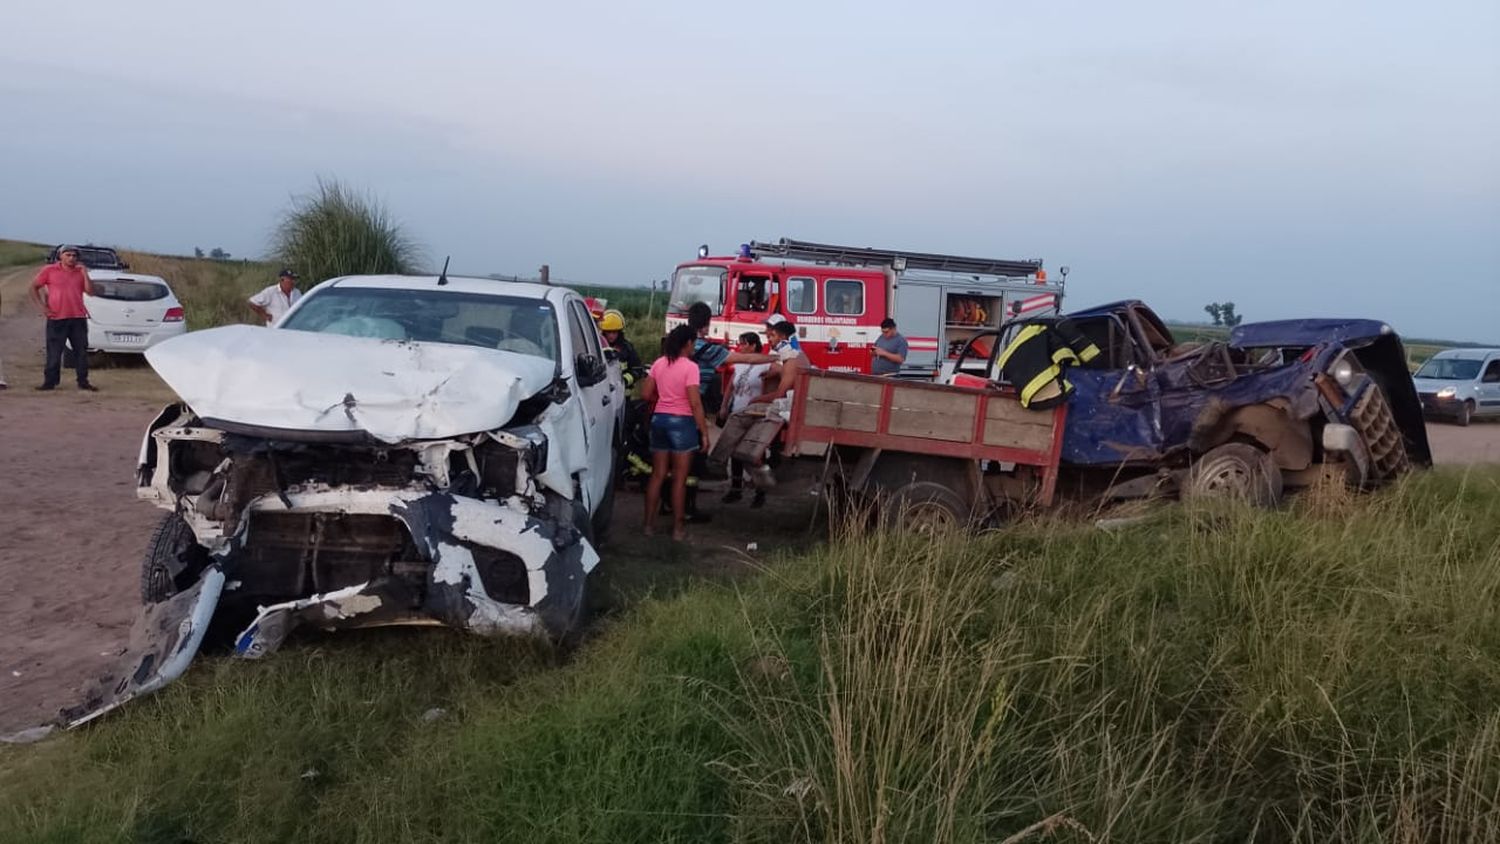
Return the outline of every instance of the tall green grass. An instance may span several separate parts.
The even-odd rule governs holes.
[[[208,259],[181,258],[131,252],[122,254],[133,272],[158,276],[167,282],[183,306],[188,327],[193,330],[238,323],[260,324],[261,320],[248,307],[247,298],[276,281],[275,265],[254,261],[219,261]]]
[[[303,278],[318,282],[339,276],[361,274],[409,274],[417,271],[423,259],[421,250],[378,200],[355,190],[335,180],[319,180],[315,192],[295,200],[291,209],[284,215],[273,236],[273,254],[278,261],[295,269]]]
[[[50,248],[46,245],[27,242],[0,240],[0,270],[13,267],[39,265],[43,263]]]
[[[934,542],[882,532],[847,530],[821,551],[778,562],[732,587],[707,582],[637,605],[564,662],[541,646],[428,631],[370,632],[306,639],[260,664],[205,659],[183,681],[88,728],[35,746],[0,750],[0,841],[388,841],[1500,841],[1500,471],[1418,476],[1376,496],[1309,496],[1274,514],[1219,507],[1173,507],[1145,525],[1107,533],[1085,523],[1039,518],[978,538]]]

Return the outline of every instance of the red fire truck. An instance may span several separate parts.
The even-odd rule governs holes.
[[[871,348],[886,317],[894,318],[910,348],[902,376],[929,378],[944,360],[956,357],[970,337],[1018,316],[1043,316],[1060,310],[1067,268],[1058,282],[1049,280],[1040,260],[1002,260],[820,244],[783,238],[773,243],[752,242],[741,246],[737,255],[713,257],[701,246],[698,259],[676,267],[665,324],[668,331],[685,321],[687,310],[695,301],[708,304],[714,315],[710,337],[728,343],[744,332],[762,332],[767,320],[794,322],[802,348],[820,370],[869,373],[872,365]]]

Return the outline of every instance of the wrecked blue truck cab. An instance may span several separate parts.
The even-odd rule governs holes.
[[[1390,480],[1412,466],[1430,466],[1431,459],[1419,402],[1407,367],[1403,344],[1388,324],[1369,320],[1307,319],[1240,325],[1223,341],[1180,342],[1153,311],[1140,301],[1128,300],[1075,312],[1066,317],[1101,351],[1098,356],[1065,370],[1071,388],[1061,459],[1064,482],[1076,492],[1122,498],[1171,493],[1233,492],[1261,503],[1275,503],[1287,488],[1305,487],[1330,474],[1360,489]],[[960,357],[952,372],[1006,380],[996,361],[1018,323],[987,336],[975,337]]]

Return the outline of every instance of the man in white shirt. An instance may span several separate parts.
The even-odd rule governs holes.
[[[266,325],[274,325],[301,297],[301,291],[295,287],[298,275],[287,267],[280,272],[277,283],[267,287],[249,298],[248,302],[251,309],[264,320]]]
[[[738,364],[734,366],[732,385],[728,393],[728,399],[721,407],[717,415],[717,421],[721,428],[725,426],[730,415],[748,408],[754,397],[764,392],[764,379],[770,369],[770,364]],[[730,458],[729,465],[731,488],[722,499],[725,504],[742,501],[746,466],[742,461]],[[752,354],[762,354],[762,346],[759,336],[751,331],[740,336],[736,351]],[[765,490],[756,489],[750,507],[759,508],[765,504]]]

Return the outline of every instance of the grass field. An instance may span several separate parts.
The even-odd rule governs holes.
[[[31,265],[39,265],[44,261],[50,247],[44,245],[20,241],[0,240],[0,269]]]
[[[203,659],[183,681],[88,728],[32,746],[0,749],[0,840],[11,841],[1057,841],[1500,841],[1500,472],[1430,473],[1369,498],[1314,492],[1280,513],[1174,506],[1154,522],[1113,533],[1058,519],[1024,522],[972,541],[933,542],[861,530],[732,585],[705,581],[634,605],[567,660],[533,643],[471,639],[441,631],[366,632],[305,639],[261,663]]]

